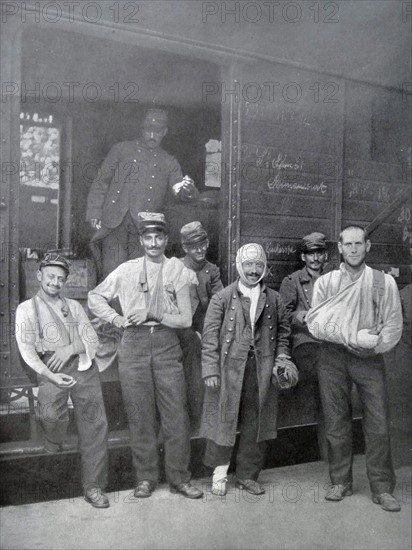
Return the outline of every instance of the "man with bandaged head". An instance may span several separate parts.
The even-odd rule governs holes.
[[[206,386],[200,435],[207,439],[204,463],[214,469],[213,476],[212,493],[216,495],[226,495],[227,474],[235,443],[238,419],[240,432],[235,471],[236,486],[254,495],[264,494],[265,489],[257,480],[264,463],[267,440],[276,438],[277,402],[279,388],[294,386],[297,382],[297,369],[290,359],[290,327],[286,309],[279,294],[265,285],[262,281],[266,273],[267,263],[265,252],[259,244],[251,243],[243,246],[237,251],[236,262],[238,279],[212,297],[206,314],[202,340],[202,376]]]

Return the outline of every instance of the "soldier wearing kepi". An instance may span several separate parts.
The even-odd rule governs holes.
[[[326,264],[327,257],[326,246],[326,238],[324,234],[318,232],[314,232],[302,238],[301,249],[301,258],[305,265],[302,269],[298,270],[284,278],[279,291],[288,312],[292,331],[292,358],[299,371],[299,383],[293,391],[293,397],[299,407],[315,402],[318,426],[318,443],[321,457],[327,459],[326,441],[324,431],[324,425],[321,407],[317,376],[317,367],[320,350],[320,342],[311,335],[305,321],[306,315],[311,306],[314,284],[318,277],[331,269]]]
[[[211,297],[217,292],[223,289],[219,268],[206,259],[206,255],[209,245],[209,241],[207,232],[199,221],[193,221],[183,226],[180,231],[182,247],[186,254],[182,260],[187,267],[196,273],[199,284],[191,286],[191,298],[193,318],[191,328],[180,331],[180,337],[183,354],[183,361],[188,392],[187,391],[190,419],[195,427],[200,419],[203,397],[203,384],[201,374],[201,335],[203,328],[204,320]]]
[[[190,499],[201,498],[202,492],[190,484],[190,473],[188,469],[190,457],[189,423],[186,407],[186,391],[179,340],[176,329],[191,327],[192,318],[189,286],[197,283],[195,274],[184,266],[183,262],[176,258],[165,258],[164,253],[168,240],[164,214],[141,212],[138,217],[140,240],[145,252],[143,257],[123,263],[89,294],[89,307],[96,316],[119,327],[123,327],[124,331],[119,350],[119,376],[129,423],[130,441],[137,482],[134,494],[138,498],[150,497],[158,482],[157,410],[159,414],[164,439],[166,475],[172,492],[177,492]],[[123,315],[118,314],[109,304],[115,297],[119,300]]]
[[[98,342],[97,336],[80,304],[74,300],[64,298],[61,293],[69,275],[70,264],[64,257],[56,253],[47,253],[41,262],[37,276],[41,287],[35,297],[20,304],[16,312],[16,337],[20,353],[26,364],[36,372],[39,380],[38,401],[40,422],[45,436],[45,450],[52,453],[61,450],[69,422],[68,401],[69,394],[73,404],[79,437],[82,471],[82,478],[85,500],[97,508],[106,508],[110,506],[107,496],[102,492],[107,484],[107,423],[98,370],[93,360]]]
[[[198,192],[192,179],[187,176],[183,177],[180,165],[176,159],[159,147],[168,130],[168,119],[167,112],[161,109],[149,109],[144,119],[141,135],[141,139],[117,143],[112,147],[91,187],[88,198],[86,218],[97,231],[92,240],[92,248],[95,252],[96,243],[102,240],[102,273],[104,277],[122,263],[139,255],[141,251],[137,223],[138,213],[142,211],[151,212],[163,212],[168,199],[175,199],[183,201],[190,201],[198,198]]]

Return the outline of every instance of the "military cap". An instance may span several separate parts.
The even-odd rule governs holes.
[[[49,266],[55,266],[60,267],[64,269],[67,275],[70,273],[70,268],[71,264],[67,259],[58,252],[50,251],[51,252],[46,252],[44,256],[39,265],[39,269]]]
[[[168,116],[166,111],[162,109],[149,109],[146,114],[143,123],[143,128],[150,128],[163,129],[167,128],[168,120]]]
[[[146,212],[138,212],[137,225],[138,231],[140,235],[148,231],[162,231],[167,234],[166,220],[164,214],[160,213]]]
[[[193,221],[183,226],[180,231],[181,237],[181,241],[182,245],[189,245],[198,243],[206,241],[208,238],[208,234],[199,221]]]
[[[319,232],[314,232],[302,238],[302,253],[318,250],[326,250],[326,236]]]

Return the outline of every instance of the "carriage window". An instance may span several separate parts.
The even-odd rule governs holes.
[[[58,247],[59,204],[60,176],[61,130],[54,124],[52,115],[41,116],[37,113],[20,113],[20,177],[19,200],[19,233],[20,247],[26,250],[26,255],[32,255],[35,251]]]

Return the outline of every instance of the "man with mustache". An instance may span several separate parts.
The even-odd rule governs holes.
[[[160,146],[168,131],[168,116],[166,111],[161,109],[149,109],[144,117],[140,139],[117,143],[112,147],[91,187],[88,198],[86,218],[97,231],[92,239],[92,249],[96,258],[98,254],[96,246],[101,240],[102,254],[101,275],[105,276],[122,263],[139,255],[141,251],[137,223],[138,213],[142,211],[151,212],[162,212],[168,200],[192,201],[198,197],[198,192],[192,179],[187,176],[183,177],[180,165],[176,159],[164,151]]]
[[[303,237],[301,244],[301,258],[305,265],[302,269],[294,272],[283,279],[279,292],[282,297],[288,313],[292,331],[292,358],[299,371],[299,382],[293,392],[293,397],[299,411],[308,404],[314,404],[316,408],[316,413],[318,425],[318,444],[321,457],[326,460],[327,456],[326,443],[324,431],[324,422],[322,417],[317,375],[317,366],[320,349],[320,343],[310,333],[305,321],[306,315],[311,306],[314,284],[319,277],[330,270],[326,264],[327,257],[326,246],[326,236],[319,232],[314,232]]]
[[[395,346],[402,335],[402,316],[400,298],[396,283],[392,276],[377,271],[366,265],[365,258],[372,246],[364,229],[352,224],[341,231],[338,246],[343,261],[338,269],[319,277],[315,284],[311,308],[306,317],[310,332],[323,341],[318,366],[319,384],[325,421],[331,486],[325,496],[326,501],[337,502],[352,494],[352,431],[351,392],[352,384],[356,385],[363,410],[363,427],[365,438],[365,450],[366,466],[373,502],[380,505],[383,510],[395,512],[402,508],[393,494],[396,480],[391,455],[386,381],[383,354]]]
[[[202,375],[206,386],[200,435],[207,439],[204,463],[213,469],[212,493],[219,496],[226,495],[227,474],[235,443],[239,419],[239,445],[236,457],[236,486],[254,495],[264,494],[265,488],[257,481],[264,462],[267,440],[276,438],[277,432],[276,422],[278,387],[291,387],[297,383],[297,369],[291,361],[289,344],[290,328],[286,309],[279,294],[261,282],[266,273],[267,265],[265,252],[259,244],[249,243],[239,249],[236,258],[236,266],[239,276],[236,281],[212,297],[206,314],[202,339]]]
[[[201,498],[202,492],[191,485],[189,467],[190,451],[189,423],[186,406],[186,390],[182,360],[182,354],[176,329],[190,327],[192,320],[189,286],[198,283],[194,272],[186,268],[180,259],[164,257],[168,239],[164,214],[140,212],[138,216],[138,226],[141,244],[145,252],[145,256],[121,264],[99,285],[89,293],[89,308],[97,317],[124,329],[119,349],[119,376],[129,425],[130,441],[137,482],[134,494],[137,499],[150,497],[158,482],[159,472],[159,461],[157,443],[157,411],[160,417],[164,441],[166,475],[171,491],[192,499]],[[122,315],[118,314],[109,304],[115,298],[119,299]]]

